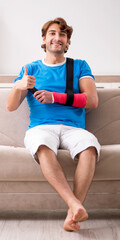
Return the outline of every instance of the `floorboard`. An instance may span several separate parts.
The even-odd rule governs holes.
[[[44,240],[89,240],[120,240],[120,210],[114,211],[96,211],[90,211],[88,220],[80,224],[80,228],[81,228],[79,232],[68,232],[64,231],[62,227],[66,213],[64,212],[11,212],[0,212],[0,240]]]

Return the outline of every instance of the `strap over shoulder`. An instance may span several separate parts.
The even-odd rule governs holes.
[[[74,100],[73,87],[73,66],[74,62],[72,58],[67,58],[66,61],[66,89],[65,93],[67,93],[67,100],[65,105],[70,106],[72,106]]]

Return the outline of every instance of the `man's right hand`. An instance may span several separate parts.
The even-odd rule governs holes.
[[[17,109],[20,105],[26,96],[28,91],[28,89],[33,88],[35,84],[35,77],[33,76],[28,75],[28,69],[25,65],[25,71],[22,79],[15,82],[15,83],[12,89],[7,98],[7,103],[6,108],[7,106],[8,111],[13,111]]]
[[[17,86],[17,89],[22,90],[32,89],[35,85],[35,80],[36,78],[34,76],[28,75],[28,69],[25,65],[25,71],[22,79],[16,82]]]

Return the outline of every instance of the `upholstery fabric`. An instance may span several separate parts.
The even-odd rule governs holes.
[[[29,122],[29,110],[25,99],[19,108],[19,109],[13,112],[8,112],[6,108],[6,99],[8,94],[11,89],[7,88],[1,88],[0,91],[0,166],[0,210],[15,210],[60,209],[65,209],[68,207],[46,180],[43,175],[40,166],[33,159],[28,150],[25,149],[23,141],[25,132]],[[86,110],[86,129],[93,133],[98,139],[101,145],[100,161],[96,165],[96,169],[94,177],[85,201],[85,207],[89,209],[94,208],[120,208],[120,109],[120,88],[116,89],[106,89],[98,90],[99,101],[99,105],[97,109]],[[66,150],[58,150],[57,158],[64,170],[66,177],[72,189],[73,187],[73,181],[74,173],[76,168],[77,162],[73,162],[68,151]]]

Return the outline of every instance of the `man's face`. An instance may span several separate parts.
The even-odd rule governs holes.
[[[52,24],[48,29],[45,37],[43,37],[43,43],[46,44],[46,52],[49,52],[55,54],[63,54],[66,47],[67,46],[69,45],[68,38],[67,40],[67,35],[64,31],[60,30],[60,26],[59,25],[55,23],[56,24]]]

